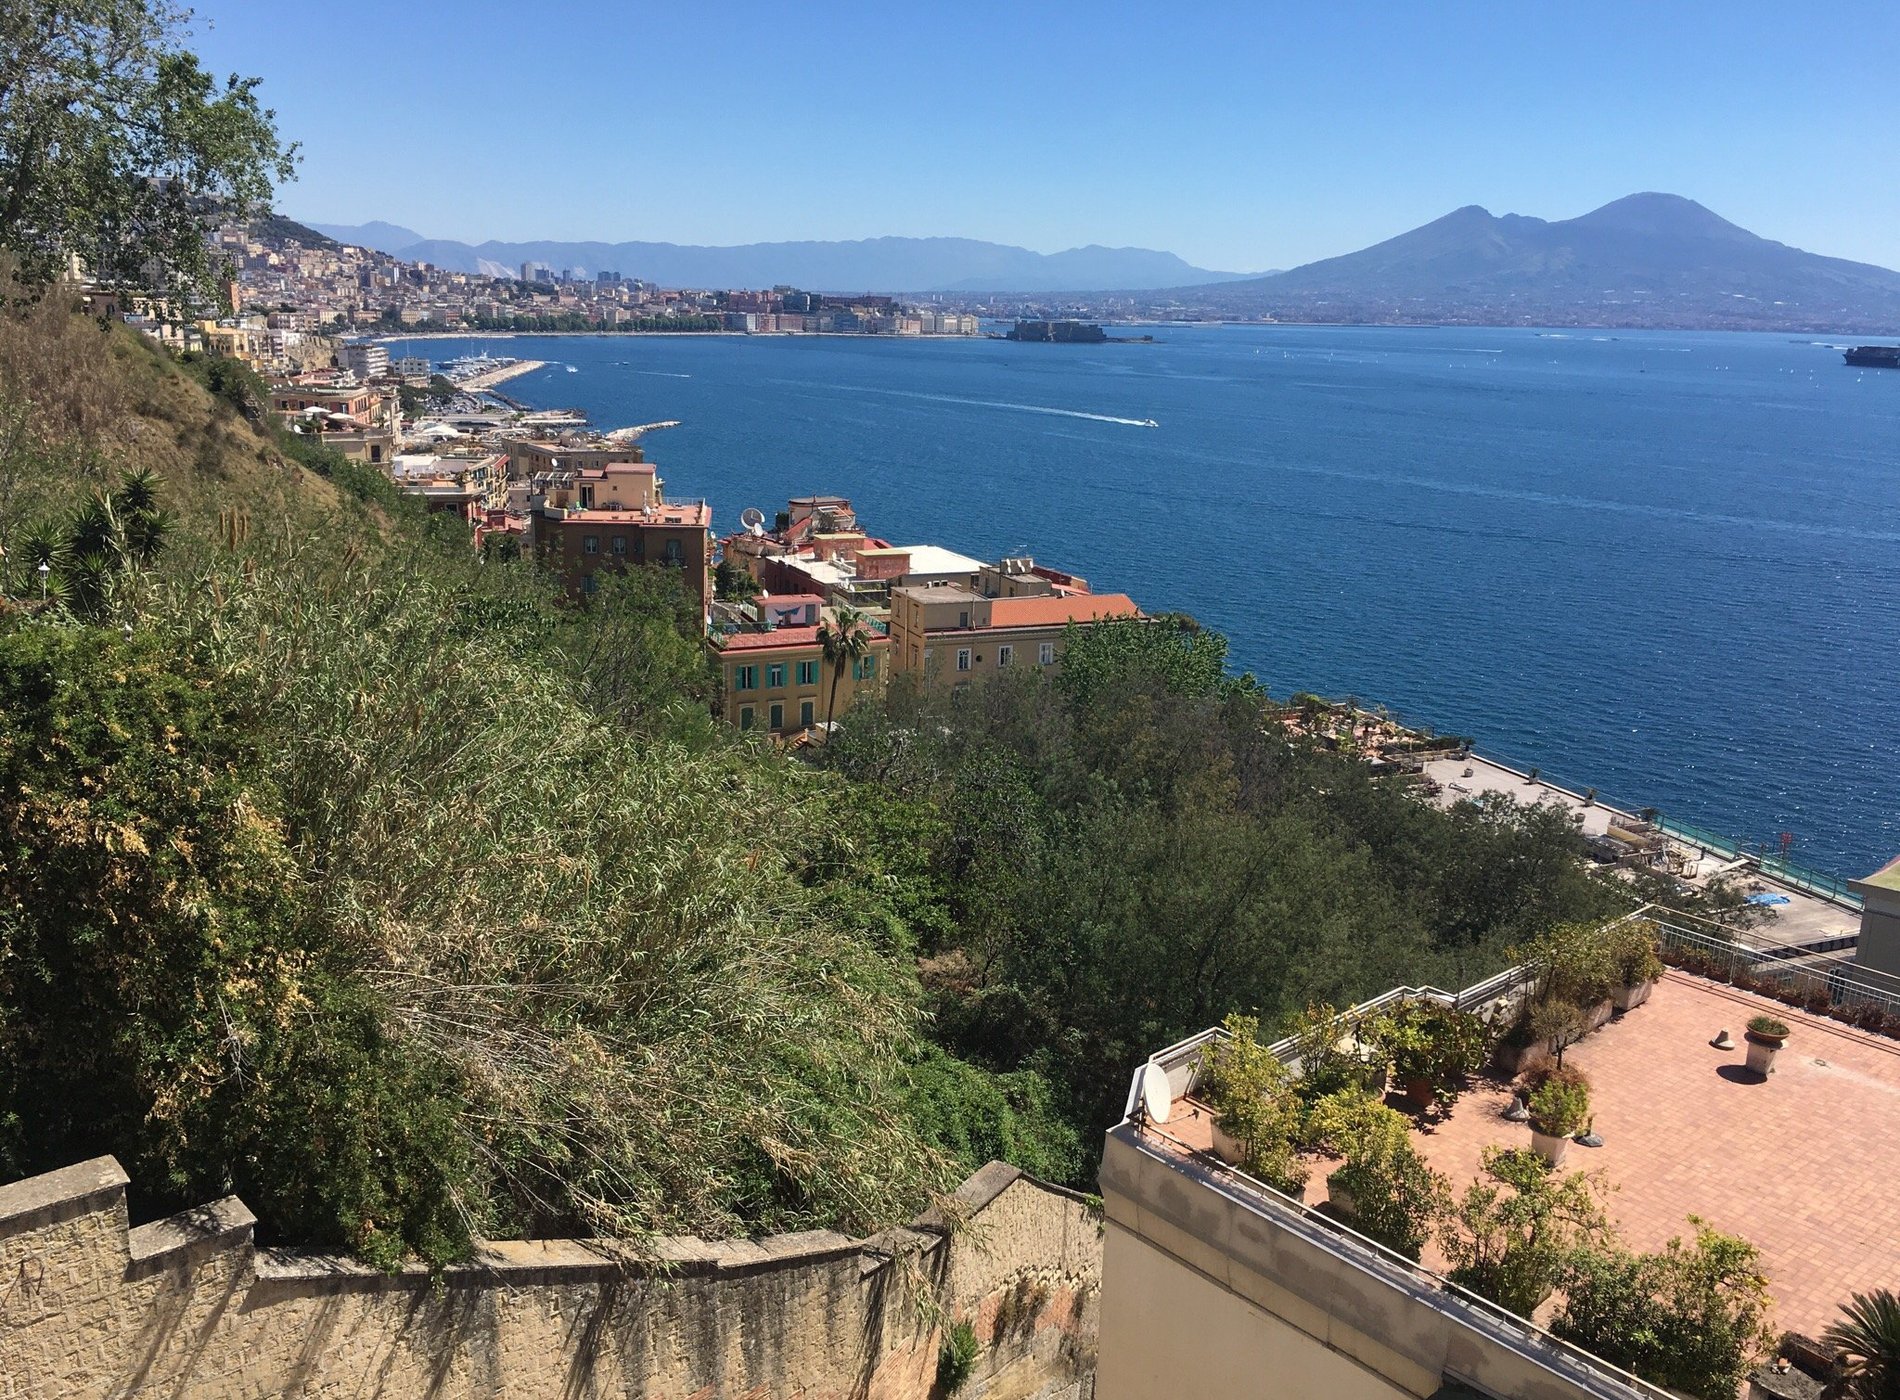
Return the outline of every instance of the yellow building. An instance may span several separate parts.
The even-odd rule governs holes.
[[[891,638],[867,628],[864,633],[866,648],[862,658],[837,664],[826,659],[819,624],[715,636],[710,640],[721,670],[723,719],[743,730],[765,729],[782,738],[797,735],[844,716],[860,698],[880,691],[888,680]]]
[[[890,624],[895,668],[917,676],[933,687],[959,685],[1015,667],[1047,668],[1059,664],[1070,625],[1142,616],[1137,604],[1125,594],[1060,593],[1046,596],[992,597],[958,586],[899,587],[892,590]]]

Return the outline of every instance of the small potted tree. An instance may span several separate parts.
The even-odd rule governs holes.
[[[1400,1002],[1379,1019],[1372,1034],[1392,1065],[1392,1074],[1408,1098],[1422,1109],[1430,1109],[1436,1102],[1454,1103],[1468,1076],[1482,1066],[1489,1048],[1489,1028],[1481,1017],[1431,998],[1419,997]]]
[[[1451,1199],[1448,1181],[1423,1161],[1412,1144],[1406,1119],[1362,1090],[1347,1089],[1317,1100],[1308,1112],[1305,1131],[1308,1146],[1344,1157],[1344,1162],[1327,1177],[1328,1208],[1360,1233],[1415,1261],[1440,1220],[1449,1212]]]
[[[1294,1147],[1302,1110],[1287,1069],[1268,1047],[1259,1044],[1257,1018],[1232,1015],[1223,1022],[1228,1038],[1214,1042],[1204,1052],[1196,1094],[1213,1112],[1212,1138],[1216,1154],[1286,1195],[1302,1200],[1309,1172]]]
[[[1748,1044],[1746,1068],[1764,1078],[1773,1073],[1773,1063],[1776,1055],[1784,1045],[1790,1033],[1790,1027],[1784,1022],[1769,1015],[1756,1015],[1748,1022],[1745,1038]]]
[[[1552,1071],[1531,1093],[1528,1106],[1533,1150],[1554,1168],[1562,1163],[1570,1139],[1585,1130],[1589,1120],[1590,1099],[1588,1081],[1575,1068],[1553,1067]]]
[[[1651,928],[1646,921],[1631,919],[1612,930],[1613,944],[1612,953],[1616,974],[1616,985],[1611,993],[1616,1012],[1627,1012],[1647,1000],[1664,969]]]

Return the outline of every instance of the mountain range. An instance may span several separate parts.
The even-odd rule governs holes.
[[[1467,206],[1411,231],[1359,251],[1304,265],[1270,277],[1212,283],[1175,292],[1177,300],[1227,314],[1309,320],[1714,327],[1890,332],[1900,327],[1900,272],[1812,253],[1757,236],[1682,196],[1652,192],[1632,195],[1570,220],[1552,221]]]
[[[557,270],[611,271],[665,285],[707,287],[766,287],[785,284],[826,292],[1057,292],[1108,286],[1145,290],[1197,283],[1209,284],[1250,275],[1197,268],[1171,253],[1139,248],[1082,247],[1051,254],[973,239],[889,237],[849,241],[770,242],[725,247],[649,242],[488,241],[478,245],[426,237],[401,226],[376,221],[361,225],[310,223],[311,228],[334,239],[454,271],[514,276],[525,261],[541,262]]]
[[[523,262],[612,271],[664,284],[709,287],[760,287],[788,284],[819,291],[1039,295],[1057,293],[1086,311],[1091,298],[1146,294],[1145,303],[1164,314],[1313,321],[1789,329],[1886,334],[1900,330],[1900,271],[1815,254],[1763,238],[1676,194],[1636,193],[1573,219],[1552,221],[1469,206],[1368,248],[1265,276],[1198,270],[1170,252],[1093,245],[1053,254],[962,238],[881,238],[853,241],[760,243],[730,247],[559,241],[465,243],[430,239],[392,223],[310,225],[324,235],[448,269],[514,276]]]

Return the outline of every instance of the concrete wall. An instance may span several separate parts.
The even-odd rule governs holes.
[[[602,1241],[497,1242],[435,1282],[419,1269],[388,1276],[332,1254],[253,1248],[251,1213],[234,1198],[128,1230],[123,1171],[104,1157],[0,1189],[0,1397],[153,1396],[230,1400],[282,1396],[484,1397],[863,1397],[867,1400],[925,1400],[935,1383],[941,1319],[971,1319],[986,1347],[964,1393],[974,1400],[1085,1400],[1091,1395],[1101,1251],[1099,1219],[1083,1200],[993,1163],[958,1191],[965,1227],[948,1235],[932,1220],[867,1242],[825,1231],[719,1244],[680,1237],[659,1241],[658,1261],[620,1258]]]
[[[1900,892],[1864,881],[1850,881],[1850,887],[1862,896],[1863,902],[1855,960],[1862,965],[1880,972],[1900,976]]]
[[[1244,1189],[1190,1157],[1145,1144],[1126,1121],[1109,1133],[1100,1177],[1108,1231],[1098,1382],[1100,1400],[1181,1400],[1185,1385],[1215,1395],[1338,1397],[1342,1400],[1427,1400],[1450,1379],[1511,1400],[1629,1400],[1632,1391],[1605,1370],[1582,1363],[1536,1333],[1441,1289],[1427,1276],[1346,1239],[1320,1217]]]

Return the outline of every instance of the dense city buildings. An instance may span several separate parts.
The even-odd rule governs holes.
[[[936,543],[901,543],[865,531],[845,497],[795,496],[767,529],[762,514],[747,511],[746,528],[715,543],[709,501],[671,498],[639,438],[669,422],[597,432],[571,411],[528,411],[495,387],[541,362],[477,354],[438,362],[425,355],[392,356],[377,332],[538,326],[562,331],[627,329],[791,334],[976,335],[973,315],[875,294],[841,296],[786,287],[710,291],[661,288],[614,270],[559,269],[527,261],[515,277],[449,272],[328,239],[281,219],[260,226],[219,228],[212,243],[234,272],[227,289],[230,315],[183,326],[151,305],[100,306],[181,349],[203,349],[247,362],[269,381],[271,408],[284,429],[382,472],[397,490],[467,525],[473,549],[504,545],[543,568],[578,602],[600,592],[605,577],[644,567],[673,571],[692,600],[721,686],[715,709],[733,726],[788,740],[825,733],[857,703],[908,672],[925,687],[953,687],[1012,668],[1057,667],[1074,628],[1143,616],[1128,594],[1094,594],[1084,578],[1017,557],[988,562]]]
[[[518,277],[455,272],[404,261],[382,252],[335,242],[291,223],[262,227],[226,227],[215,233],[215,249],[234,269],[228,317],[189,328],[179,343],[211,342],[262,367],[285,368],[297,361],[304,338],[322,334],[507,330],[728,332],[750,334],[977,335],[977,317],[964,311],[909,306],[882,295],[837,296],[780,288],[768,290],[666,288],[613,271],[554,270],[538,262],[523,263]],[[387,369],[386,351],[351,346],[344,351],[344,364],[361,378],[373,378]]]

